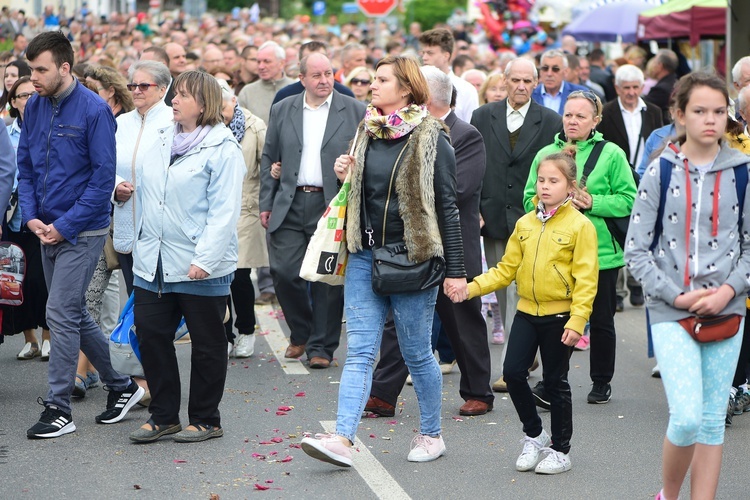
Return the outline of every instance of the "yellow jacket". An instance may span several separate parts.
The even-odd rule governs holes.
[[[565,327],[582,334],[590,315],[597,290],[598,270],[597,234],[593,224],[567,201],[558,210],[545,224],[536,217],[535,209],[517,221],[514,231],[508,241],[504,256],[497,266],[478,276],[468,285],[469,298],[480,296],[508,286],[515,279],[519,296],[518,310],[534,316],[545,316],[570,312],[570,318]],[[539,201],[535,196],[534,205]]]

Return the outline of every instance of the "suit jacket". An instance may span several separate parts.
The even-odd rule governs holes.
[[[272,212],[267,232],[272,232],[279,228],[286,216],[296,193],[297,182],[300,166],[303,141],[303,105],[304,93],[283,100],[272,107],[261,163],[260,212]],[[365,105],[352,98],[342,95],[334,90],[320,153],[323,177],[323,187],[326,204],[328,204],[338,192],[338,182],[333,169],[337,156],[348,152],[348,147],[365,112]],[[273,162],[281,162],[282,166],[280,179],[276,180],[271,177],[270,169]],[[323,214],[313,214],[318,217]]]
[[[529,173],[530,166],[539,150],[553,143],[556,134],[562,132],[562,119],[559,115],[532,100],[521,129],[515,148],[511,150],[509,135],[507,128],[507,99],[499,102],[489,103],[475,110],[471,122],[483,136],[487,161],[482,190],[480,205],[480,210],[485,222],[482,234],[492,239],[506,240],[512,232],[518,219],[525,213],[523,202],[523,192]]]
[[[647,95],[643,96],[644,101],[650,102],[660,108],[662,112],[662,119],[665,124],[671,122],[671,117],[669,111],[669,103],[670,97],[677,80],[676,74],[670,74],[659,80],[649,91]]]
[[[602,134],[605,140],[611,141],[620,147],[625,153],[629,163],[630,163],[631,154],[627,132],[622,115],[619,103],[619,98],[604,105],[602,112],[602,119],[597,128]],[[645,148],[645,141],[650,135],[655,130],[663,126],[661,109],[654,105],[646,102],[646,108],[641,110],[642,123],[640,136],[644,141],[641,151],[641,154]]]
[[[460,223],[464,254],[464,261],[468,281],[481,274],[482,270],[479,214],[482,183],[485,172],[485,163],[486,155],[483,137],[477,129],[468,123],[458,118],[455,112],[451,111],[444,121],[450,130],[451,143],[454,149],[456,158],[456,187],[457,195],[456,202],[460,218]]]
[[[590,80],[600,85],[604,89],[606,101],[610,101],[617,98],[616,90],[614,86],[614,78],[610,72],[597,66],[591,65],[590,68]]]
[[[300,81],[296,81],[279,90],[275,96],[272,104],[275,104],[288,97],[302,93],[305,89]],[[353,92],[347,86],[335,81],[333,89],[344,95],[354,98]]]
[[[577,90],[586,91],[590,91],[587,87],[570,83],[566,81],[563,86],[561,91],[562,97],[558,111],[558,115],[562,115],[563,113],[565,103],[570,93]],[[544,107],[544,102],[542,92],[543,85],[539,83],[532,93],[532,99],[543,107]]]

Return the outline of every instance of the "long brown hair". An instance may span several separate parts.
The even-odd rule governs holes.
[[[392,66],[392,71],[400,86],[409,92],[409,97],[410,103],[422,105],[429,101],[430,96],[429,87],[424,77],[416,60],[410,57],[398,56],[386,56],[377,63],[376,70],[382,66],[388,65]]]

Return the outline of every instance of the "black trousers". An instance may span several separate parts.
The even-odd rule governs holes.
[[[610,383],[613,377],[615,368],[616,337],[614,317],[616,310],[616,285],[618,273],[618,268],[605,270],[600,270],[598,277],[598,290],[594,300],[592,313],[590,317],[590,378],[595,383]]]
[[[124,279],[128,295],[133,294],[133,283],[134,279],[133,270],[133,257],[132,253],[127,254],[123,254],[118,252],[117,255],[120,265],[123,278]]]
[[[309,193],[297,191],[291,206],[281,226],[269,235],[269,255],[270,267],[278,302],[281,307],[290,330],[290,342],[295,345],[305,345],[308,358],[316,356],[332,360],[333,354],[340,342],[343,307],[343,287],[317,282],[310,283],[300,278],[299,273],[308,244],[326,207],[322,191]]]
[[[552,449],[565,453],[569,452],[572,433],[572,402],[570,386],[568,382],[569,359],[573,349],[562,343],[561,339],[565,325],[569,318],[568,314],[544,316],[533,316],[519,311],[514,318],[507,347],[508,351],[503,368],[503,375],[512,401],[522,424],[524,433],[530,437],[537,437],[542,431],[542,421],[538,414],[532,393],[527,381],[530,367],[538,349],[542,360],[544,388],[550,400]]]
[[[180,377],[174,343],[174,335],[180,320],[184,315],[191,338],[191,364],[188,415],[190,424],[205,424],[220,426],[220,415],[218,407],[223,395],[226,377],[227,357],[227,343],[223,323],[226,308],[227,296],[212,297],[174,293],[162,293],[161,298],[155,293],[135,287],[134,319],[142,357],[142,362],[152,398],[149,408],[153,421],[159,425],[178,423],[181,398]]]
[[[748,380],[748,368],[750,361],[750,322],[747,314],[744,325],[743,335],[738,362],[732,385],[737,388]]]
[[[460,396],[465,400],[479,400],[490,404],[494,403],[494,395],[490,387],[491,363],[486,324],[481,311],[481,298],[477,298],[457,304],[453,303],[440,291],[437,298],[436,309],[455,355],[461,372],[460,387]],[[370,395],[383,400],[395,406],[408,374],[408,370],[402,357],[398,343],[394,323],[389,313],[384,329],[380,353],[380,360],[373,374],[373,380]]]
[[[236,319],[234,325],[240,334],[250,335],[254,333],[255,326],[257,322],[254,310],[255,292],[251,277],[251,268],[238,268],[235,272],[234,278],[231,284],[231,298],[227,303],[230,313],[230,319],[225,325],[227,340],[233,343],[235,337],[232,328],[234,314],[236,314]],[[234,302],[234,308],[232,308],[232,302]]]

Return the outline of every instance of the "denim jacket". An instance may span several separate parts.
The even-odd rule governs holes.
[[[209,278],[216,278],[230,274],[236,269],[237,255],[237,237],[236,226],[240,211],[242,183],[246,170],[240,147],[229,130],[221,123],[212,128],[202,142],[170,164],[174,127],[159,128],[156,132],[158,139],[145,155],[147,166],[139,165],[136,174],[141,181],[136,188],[136,240],[133,251],[135,275],[151,283],[156,277],[158,259],[161,254],[163,275],[160,282],[167,283],[188,281],[188,272],[191,264],[198,266],[209,274]]]

